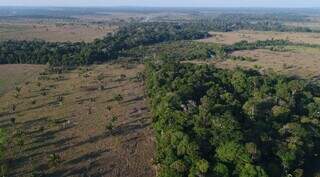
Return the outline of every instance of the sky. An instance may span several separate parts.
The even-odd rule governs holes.
[[[106,6],[141,6],[164,7],[290,7],[294,8],[313,7],[320,7],[320,0],[0,0],[0,6],[93,6],[97,7]]]

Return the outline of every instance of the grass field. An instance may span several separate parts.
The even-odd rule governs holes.
[[[268,72],[272,71],[293,76],[297,76],[303,78],[315,80],[320,80],[320,50],[312,49],[305,49],[301,48],[295,49],[291,48],[292,51],[284,52],[280,52],[272,51],[265,49],[252,50],[238,51],[233,53],[232,55],[237,56],[248,56],[252,58],[256,59],[256,61],[239,61],[229,60],[217,62],[216,65],[223,68],[233,68],[237,67],[252,68],[258,69],[264,72]]]
[[[309,79],[316,81],[320,81],[320,48],[316,48],[299,46],[286,46],[283,51],[272,51],[268,49],[245,50],[233,52],[231,55],[236,56],[244,56],[249,57],[253,59],[252,61],[232,60],[231,59],[223,60],[195,61],[191,61],[191,63],[206,64],[213,64],[219,68],[232,69],[239,67],[249,69],[255,69],[259,70],[263,73],[275,72],[291,76],[296,76],[300,78]]]
[[[9,176],[14,177],[40,175],[59,177],[64,176],[128,176],[137,177],[146,176],[151,177],[155,175],[152,165],[152,161],[154,150],[154,140],[152,131],[150,114],[146,105],[143,82],[139,81],[139,73],[143,71],[144,66],[137,64],[118,63],[110,64],[96,65],[71,71],[66,73],[60,74],[37,75],[37,79],[33,79],[27,84],[23,83],[19,85],[21,89],[17,97],[17,90],[9,91],[0,98],[0,127],[5,128],[11,132],[10,137],[8,158],[10,163]],[[7,69],[15,66],[6,65]],[[9,120],[16,119],[14,124]]]
[[[75,42],[79,42],[83,41],[86,42],[90,42],[97,38],[102,38],[108,33],[113,32],[117,28],[114,26],[101,25],[97,25],[75,24],[70,23],[62,24],[58,24],[50,23],[52,24],[47,24],[29,23],[26,22],[22,23],[0,23],[0,40],[30,40],[39,39],[48,41],[53,42],[68,42],[66,41]]]
[[[273,32],[253,31],[238,31],[234,32],[211,32],[209,33],[213,36],[212,37],[205,39],[199,41],[206,42],[212,42],[226,44],[232,44],[236,42],[238,42],[242,40],[246,40],[250,42],[253,42],[258,40],[277,39],[281,39],[288,40],[295,43],[320,44],[320,33],[312,33],[282,32]]]
[[[233,53],[233,55],[240,56],[249,56],[258,60],[255,62],[237,62],[234,64],[239,65],[253,67],[261,67],[265,69],[272,69],[278,72],[283,72],[284,74],[295,75],[300,76],[305,78],[320,79],[320,69],[319,71],[320,65],[319,61],[320,59],[319,54],[306,53],[284,52],[275,52],[267,50],[254,50],[250,51],[241,51]]]

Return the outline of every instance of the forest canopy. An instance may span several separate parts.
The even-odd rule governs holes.
[[[319,163],[320,127],[320,87],[309,82],[277,75],[262,75],[253,70],[243,70],[239,69],[232,71],[217,69],[212,66],[206,65],[180,64],[171,60],[161,60],[147,64],[147,87],[154,119],[154,125],[157,142],[157,153],[156,161],[160,166],[160,177],[181,177],[212,176],[227,177],[231,176],[250,177],[310,176],[315,168],[314,164]]]

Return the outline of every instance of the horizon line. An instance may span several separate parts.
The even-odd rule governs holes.
[[[303,7],[287,6],[158,6],[138,5],[126,5],[112,6],[104,5],[106,6],[88,5],[76,5],[78,6],[60,5],[55,6],[49,5],[0,5],[0,7],[7,7],[34,8],[191,8],[192,9],[201,8],[207,9],[212,8],[249,8],[253,9],[257,8],[274,9],[278,9],[276,8],[283,9],[319,9],[320,7],[315,7],[307,6]]]

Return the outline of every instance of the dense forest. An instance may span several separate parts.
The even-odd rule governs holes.
[[[198,59],[202,60],[210,58],[218,58],[223,59],[226,53],[225,47],[219,44],[211,43],[204,43],[193,41],[187,41],[178,41],[162,43],[148,46],[143,46],[130,49],[123,52],[122,56],[140,59],[143,58],[145,59],[152,58],[164,57],[170,59],[178,61],[179,60],[191,60]]]
[[[262,75],[253,70],[238,70],[233,71],[217,69],[208,65],[181,64],[171,60],[157,60],[148,64],[146,72],[148,93],[154,118],[154,125],[157,142],[156,162],[160,165],[160,177],[181,177],[212,176],[226,177],[233,176],[246,177],[311,176],[314,169],[318,169],[320,148],[318,148],[320,144],[320,87],[306,81],[275,75]]]
[[[153,45],[136,47],[129,50],[126,50],[121,53],[121,56],[135,58],[139,59],[144,58],[146,59],[151,58],[164,58],[173,60],[178,61],[197,60],[216,59],[224,59],[233,58],[229,54],[235,51],[243,50],[264,49],[276,50],[289,45],[296,46],[310,46],[305,44],[296,44],[286,40],[279,40],[271,39],[269,40],[259,40],[255,42],[242,41],[229,45],[225,45],[213,43],[205,43],[193,41],[178,41],[162,43]],[[315,44],[311,47],[317,47]]]
[[[291,32],[320,32],[316,30],[313,30],[307,27],[294,27],[285,25],[284,22],[306,21],[306,17],[294,15],[296,16],[285,14],[256,14],[234,13],[228,13],[226,14],[222,14],[215,17],[201,17],[194,22],[193,23],[196,28],[209,30],[210,31],[219,31],[226,32],[240,30],[245,30],[268,31]]]
[[[206,31],[200,31],[187,24],[167,23],[133,23],[121,27],[117,32],[108,35],[102,39],[98,39],[91,43],[53,43],[42,41],[6,41],[0,43],[0,64],[13,63],[20,63],[43,64],[49,63],[51,65],[80,65],[91,64],[95,62],[104,62],[108,60],[117,58],[122,51],[128,49],[144,45],[148,45],[167,41],[186,40],[190,40],[203,38],[209,35]]]
[[[272,47],[286,46],[290,44],[291,45],[298,45],[300,44],[295,44],[290,42],[287,40],[279,40],[272,39],[268,40],[264,40],[264,41],[259,40],[255,42],[242,41],[235,43],[231,45],[227,45],[224,47],[225,51],[226,52],[230,52],[240,50],[249,50],[265,48]]]

